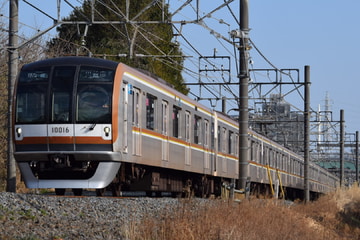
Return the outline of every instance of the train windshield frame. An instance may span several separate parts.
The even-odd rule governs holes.
[[[20,73],[17,86],[15,112],[15,124],[39,124],[50,123],[54,124],[87,123],[111,123],[111,119],[112,93],[115,70],[101,67],[81,66],[49,66],[22,70]]]

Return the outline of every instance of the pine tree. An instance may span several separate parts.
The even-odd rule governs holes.
[[[181,73],[183,66],[183,62],[182,53],[178,45],[172,42],[173,36],[172,25],[165,19],[169,16],[168,7],[165,5],[164,14],[165,18],[162,19],[162,10],[161,1],[145,0],[136,0],[128,1],[130,6],[126,6],[127,1],[115,0],[104,0],[100,1],[94,1],[94,21],[113,21],[117,23],[109,24],[91,24],[91,1],[85,1],[82,6],[75,9],[64,21],[80,22],[89,22],[86,36],[84,36],[85,30],[85,24],[78,25],[72,24],[63,24],[57,28],[58,37],[51,40],[48,44],[49,54],[53,56],[68,55],[72,55],[91,54],[96,57],[104,57],[116,61],[120,61],[133,67],[148,71],[163,79],[173,85],[177,90],[187,94],[188,90],[185,86]],[[157,22],[161,20],[161,23],[143,23],[151,21]],[[154,3],[148,9],[149,3]]]

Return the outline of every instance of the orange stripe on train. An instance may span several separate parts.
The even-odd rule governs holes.
[[[48,143],[47,138],[48,137],[25,137],[21,140],[17,140],[16,139],[15,144],[46,144]]]

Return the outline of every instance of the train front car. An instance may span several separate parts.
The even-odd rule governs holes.
[[[86,188],[104,188],[113,180],[120,166],[120,154],[113,151],[113,143],[118,134],[113,132],[112,115],[113,111],[112,96],[115,74],[118,63],[94,58],[65,57],[45,60],[25,65],[21,70],[16,85],[14,103],[14,156],[21,171],[24,182],[28,188],[54,188],[60,190],[67,188],[79,189]]]

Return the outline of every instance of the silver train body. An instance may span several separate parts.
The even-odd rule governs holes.
[[[239,177],[239,166],[238,162],[239,148],[238,123],[227,116],[211,110],[150,76],[120,63],[99,59],[76,57],[66,57],[40,61],[25,65],[21,70],[16,84],[13,113],[14,131],[14,155],[27,188],[80,189],[84,188],[101,189],[111,185],[115,193],[121,190],[141,190],[149,192],[167,192],[180,193],[187,188],[202,196],[210,194],[219,195],[221,185]],[[267,188],[273,179],[278,179],[286,189],[299,190],[303,189],[303,159],[291,151],[249,130],[249,176],[252,190],[260,192]],[[317,165],[310,164],[310,192],[323,193],[334,189],[338,183],[337,178]]]

